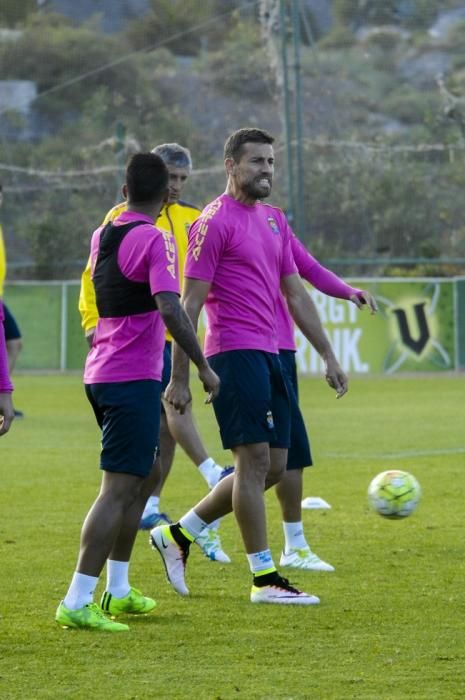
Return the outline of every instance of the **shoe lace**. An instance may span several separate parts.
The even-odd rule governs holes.
[[[86,606],[92,614],[93,614],[102,619],[107,620],[108,620],[107,616],[106,616],[97,603],[91,603]]]
[[[218,549],[217,537],[215,532],[209,528],[207,528],[195,540],[197,544],[201,547],[201,549],[210,551]]]
[[[207,537],[207,545],[209,549],[215,552],[221,550],[221,544],[219,536],[217,532],[213,530],[209,529]]]
[[[277,574],[277,576],[276,580],[272,585],[286,590],[293,593],[299,594],[301,592],[293,586],[289,581],[289,580]]]

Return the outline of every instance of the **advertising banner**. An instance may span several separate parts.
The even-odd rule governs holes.
[[[344,371],[352,373],[377,373],[449,371],[455,369],[456,342],[454,316],[454,280],[425,278],[426,279],[384,279],[349,280],[353,286],[366,289],[375,296],[379,309],[378,315],[371,315],[367,309],[360,311],[352,303],[328,297],[307,285],[308,290],[317,308],[336,355]],[[296,330],[297,362],[299,371],[303,373],[321,373],[322,366],[318,355],[299,330]]]

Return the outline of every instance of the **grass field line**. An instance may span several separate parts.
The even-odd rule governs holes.
[[[396,452],[362,453],[332,452],[323,452],[322,456],[326,457],[348,459],[388,459],[392,460],[403,459],[407,457],[431,457],[447,455],[451,455],[465,453],[465,447],[458,447],[454,448],[447,448],[416,450],[408,450]]]

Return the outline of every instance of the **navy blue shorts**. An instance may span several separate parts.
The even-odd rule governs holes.
[[[14,317],[9,310],[7,306],[3,303],[4,313],[4,322],[3,320],[6,341],[10,340],[21,339],[21,333],[18,325]]]
[[[286,350],[281,350],[279,354],[284,379],[290,399],[291,427],[291,438],[287,466],[287,470],[299,469],[313,465],[311,454],[310,446],[306,428],[303,417],[298,404],[298,388],[297,371],[294,351]]]
[[[171,370],[172,348],[172,344],[170,340],[165,342],[163,357],[163,366],[162,371],[161,388],[162,394],[168,385],[171,377]],[[166,412],[162,401],[161,403],[161,412],[164,416]]]
[[[163,392],[168,385],[171,377],[171,371],[172,349],[172,344],[170,340],[165,342],[163,357],[163,367],[162,371],[161,388]]]
[[[208,359],[211,366],[221,379],[220,393],[213,403],[214,410],[219,427],[222,442],[224,449],[231,449],[240,445],[260,443],[265,442],[276,448],[288,448],[290,443],[290,424],[289,399],[278,355],[255,350],[233,350],[217,354]]]
[[[106,471],[133,474],[144,478],[148,475],[155,460],[158,449],[160,424],[161,382],[153,380],[142,380],[123,382],[86,384],[84,389],[94,411],[98,425],[102,430],[102,448],[100,462],[100,468]]]

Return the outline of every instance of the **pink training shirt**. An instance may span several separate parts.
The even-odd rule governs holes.
[[[353,293],[359,295],[362,290],[351,287],[331,271],[324,267],[312,256],[293,232],[291,238],[291,248],[299,275],[317,289],[330,296],[348,300]],[[284,297],[280,293],[277,306],[277,324],[280,350],[296,350],[294,336],[294,322],[290,314]]]
[[[277,208],[260,202],[250,205],[242,204],[228,195],[223,194],[206,207],[199,218],[192,225],[189,232],[189,242],[184,276],[211,283],[205,305],[208,321],[205,343],[205,353],[206,357],[225,351],[243,349],[254,349],[274,353],[278,353],[278,341],[276,325],[276,307],[280,286],[280,279],[297,272],[290,245],[291,232],[283,212]]]
[[[159,313],[155,310],[145,313],[115,318],[100,318],[97,324],[92,347],[87,357],[84,373],[84,383],[96,383],[132,381],[149,379],[161,380],[165,334],[165,326]],[[125,211],[112,223],[119,225],[140,221],[147,222],[130,230],[121,243],[118,253],[118,264],[122,273],[130,280],[149,283],[152,295],[162,292],[174,292],[179,294],[179,283],[177,275],[177,259],[175,242],[171,233],[159,230],[153,224],[153,219],[136,212]],[[93,272],[98,254],[100,236],[103,225],[94,232],[91,242],[91,266]]]
[[[13,390],[13,386],[10,379],[9,372],[8,358],[7,353],[3,320],[4,322],[4,313],[3,304],[0,299],[0,393],[11,393]]]

